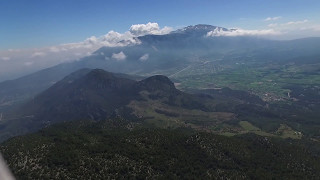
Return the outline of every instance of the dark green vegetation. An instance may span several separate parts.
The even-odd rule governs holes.
[[[305,141],[303,145],[299,140],[285,140],[262,137],[250,134],[232,137],[221,136],[203,132],[198,132],[188,129],[167,130],[163,129],[145,129],[138,123],[134,123],[121,119],[114,119],[100,122],[86,121],[77,121],[60,124],[44,129],[37,133],[13,138],[1,145],[0,149],[17,179],[106,179],[110,178],[121,179],[143,179],[147,178],[156,179],[224,179],[228,178],[235,179],[317,179],[320,175],[319,143]]]

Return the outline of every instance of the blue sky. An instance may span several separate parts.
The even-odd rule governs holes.
[[[0,3],[0,50],[23,48],[33,48],[82,41],[91,36],[101,36],[112,30],[123,33],[128,30],[132,24],[142,24],[150,22],[157,22],[161,27],[166,26],[175,28],[202,23],[227,27],[238,27],[246,29],[265,29],[270,22],[262,21],[268,17],[281,17],[277,23],[282,23],[308,20],[309,24],[312,23],[318,25],[320,21],[320,0],[202,0],[152,0],[148,1],[136,0],[116,0],[114,1],[100,0],[2,0]]]

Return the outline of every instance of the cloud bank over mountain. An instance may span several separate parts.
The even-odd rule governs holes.
[[[129,30],[123,33],[120,33],[112,30],[110,31],[106,34],[100,37],[92,36],[88,38],[82,42],[74,43],[63,44],[58,46],[50,47],[51,52],[58,52],[72,50],[81,48],[90,49],[95,49],[103,46],[112,47],[120,47],[137,44],[140,44],[140,41],[136,38],[140,36],[152,34],[157,35],[161,35],[170,33],[173,29],[173,28],[165,26],[164,28],[160,28],[158,24],[159,23],[152,23],[150,22],[146,24],[136,24],[131,26]]]
[[[277,31],[276,31],[272,29],[258,30],[253,30],[237,29],[233,29],[226,31],[221,28],[216,28],[216,29],[207,33],[207,37],[224,36],[266,36],[275,35],[279,35],[282,33]]]
[[[3,51],[0,51],[0,81],[9,77],[12,77],[12,74],[17,74],[17,76],[24,74],[43,68],[65,62],[76,60],[82,57],[90,55],[93,52],[103,46],[110,47],[120,47],[138,44],[141,43],[137,37],[150,34],[161,35],[169,33],[174,29],[166,26],[162,28],[156,23],[150,22],[146,24],[135,24],[130,27],[128,31],[121,33],[112,30],[100,37],[92,36],[81,42],[70,43],[62,44],[54,46],[30,49],[11,49]],[[126,55],[122,52],[118,54],[114,54],[113,59],[120,61],[126,60]],[[141,61],[148,59],[148,57],[142,57]],[[20,74],[16,72],[21,72]]]
[[[112,56],[112,58],[118,61],[122,61],[126,59],[127,56],[121,51],[122,52],[117,53],[113,53]]]
[[[140,24],[132,25],[130,28],[130,33],[135,36],[141,36],[149,34],[161,35],[170,33],[173,29],[170,27],[165,26],[165,27],[161,29],[158,24],[159,23],[150,23],[150,22],[146,24]]]

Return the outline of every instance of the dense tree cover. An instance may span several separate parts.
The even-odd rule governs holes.
[[[121,179],[202,179],[224,179],[228,178],[237,179],[315,179],[320,176],[319,146],[316,142],[312,143],[290,140],[273,139],[250,134],[232,137],[221,136],[203,132],[197,132],[190,129],[177,129],[173,130],[157,129],[146,129],[139,125],[119,119],[96,122],[90,121],[75,121],[52,126],[30,135],[12,138],[1,145],[0,149],[17,179],[106,179],[110,178]]]

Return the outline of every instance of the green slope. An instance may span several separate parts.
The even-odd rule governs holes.
[[[10,139],[1,145],[0,149],[17,179],[138,179],[224,179],[228,178],[235,179],[315,179],[320,176],[319,144],[313,143],[312,147],[317,147],[318,151],[310,151],[310,144],[301,145],[300,141],[274,139],[262,137],[251,134],[240,136],[230,137],[220,136],[208,133],[202,133],[186,129],[167,130],[142,128],[139,124],[130,123],[120,119],[97,122],[87,121],[68,122],[44,129],[37,133]]]

